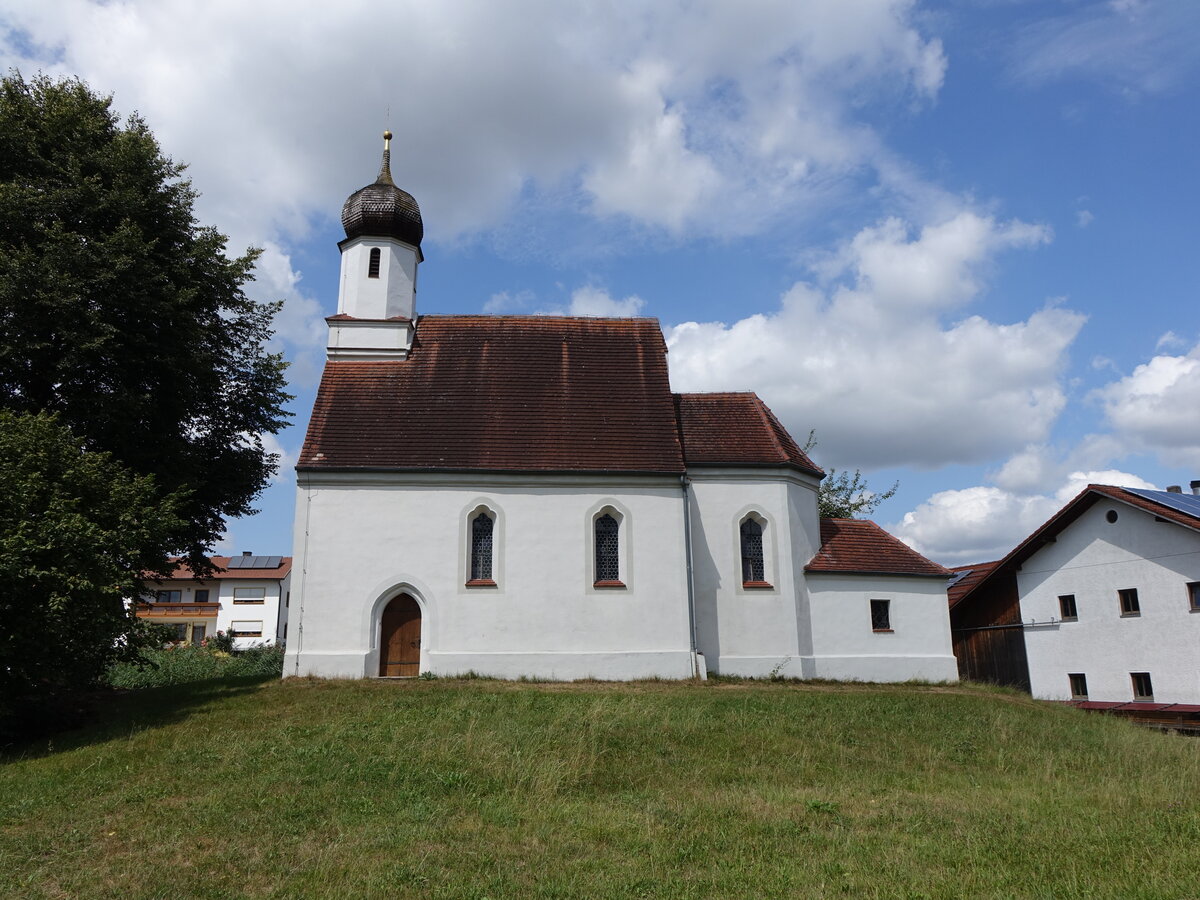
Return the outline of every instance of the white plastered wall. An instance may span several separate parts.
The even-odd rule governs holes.
[[[811,654],[808,625],[808,596],[802,567],[819,547],[819,526],[816,509],[817,479],[789,469],[689,469],[694,582],[698,648],[709,671],[727,675],[805,677],[802,660]],[[740,523],[751,514],[763,524],[764,575],[771,588],[743,588],[740,549]]]
[[[449,675],[471,671],[501,677],[628,679],[655,676],[684,679],[692,674],[683,535],[683,502],[677,477],[528,476],[378,473],[300,473],[286,675],[371,676],[378,672],[379,620],[386,602],[403,591],[413,595],[422,610],[420,671]],[[610,507],[621,515],[622,588],[594,588],[592,519]],[[497,513],[493,545],[495,587],[467,587],[468,517],[482,505]]]
[[[343,242],[342,247],[338,312],[364,319],[413,318],[417,285],[418,249],[393,239],[374,237],[360,237]],[[370,251],[376,248],[380,250],[380,266],[378,278],[368,277]]]
[[[1156,702],[1200,703],[1200,612],[1190,612],[1186,584],[1200,581],[1200,534],[1177,524],[1156,520],[1153,514],[1121,502],[1101,499],[1023,564],[1017,576],[1022,615],[1024,631],[1033,697],[1060,700],[1070,698],[1069,673],[1085,674],[1091,701],[1133,701],[1131,672],[1150,672]],[[1138,617],[1122,617],[1117,591],[1136,587],[1141,611]],[[1075,595],[1078,621],[1061,621],[1059,595]],[[1115,522],[1106,521],[1109,511],[1118,514]]]
[[[807,677],[884,682],[917,680],[957,682],[958,669],[952,646],[945,579],[896,575],[808,573],[812,630],[812,657]],[[870,604],[871,599],[889,600],[891,632],[875,632],[872,627]]]

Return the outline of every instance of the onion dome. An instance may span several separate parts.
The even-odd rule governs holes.
[[[423,223],[417,202],[410,194],[395,185],[390,172],[390,131],[384,131],[385,140],[381,169],[375,182],[362,188],[349,197],[343,207],[341,218],[347,239],[363,236],[391,237],[419,248],[423,235]]]

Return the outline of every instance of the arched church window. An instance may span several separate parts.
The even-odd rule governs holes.
[[[595,519],[594,531],[595,543],[595,580],[596,584],[620,582],[619,550],[619,522],[613,515],[606,513]]]
[[[380,274],[381,252],[380,248],[376,247],[371,249],[369,255],[368,278],[379,278]]]
[[[491,582],[493,578],[493,541],[494,521],[486,512],[480,512],[471,522],[471,557],[470,578],[471,582]]]
[[[764,554],[763,547],[763,529],[761,524],[753,518],[748,518],[741,523],[740,532],[742,571],[743,584],[762,584],[765,580]]]

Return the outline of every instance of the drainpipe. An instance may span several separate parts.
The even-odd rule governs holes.
[[[306,595],[306,579],[308,558],[309,536],[309,528],[312,496],[311,485],[304,476],[298,474],[298,485],[302,478],[305,482],[304,537],[302,547],[302,563],[299,581],[299,597],[296,633],[296,647],[294,671],[294,675],[299,676],[299,658],[303,648],[303,628],[304,606]]]
[[[689,619],[690,651],[694,677],[701,678],[699,666],[697,628],[695,601],[690,512],[690,480],[685,473],[680,479],[683,502],[684,518],[684,531],[688,613]]]

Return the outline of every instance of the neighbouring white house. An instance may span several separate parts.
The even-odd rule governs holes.
[[[962,592],[951,589],[956,647],[966,665],[978,664],[980,671],[962,674],[987,679],[990,671],[1026,667],[1028,688],[1035,698],[1115,703],[1200,704],[1200,495],[1200,481],[1192,483],[1193,494],[1091,484],[1000,562],[985,565],[982,578]],[[1022,635],[1020,644],[996,642],[996,636]]]
[[[177,641],[198,644],[218,631],[234,634],[234,649],[282,643],[286,640],[292,566],[292,557],[260,556],[244,553],[233,557],[215,556],[210,558],[216,571],[200,580],[185,563],[178,561],[171,577],[149,582],[149,592],[137,605],[137,615],[172,628]]]
[[[415,314],[423,226],[416,201],[391,180],[387,135],[379,179],[351,196],[344,205],[338,314],[330,317],[328,357],[299,461],[294,551],[296,580],[284,674],[349,677],[476,673],[509,678],[687,678],[709,672],[890,681],[956,679],[946,606],[946,572],[866,520],[818,520],[817,493],[822,475],[767,407],[752,393],[676,394],[669,387],[665,338],[654,319]]]

